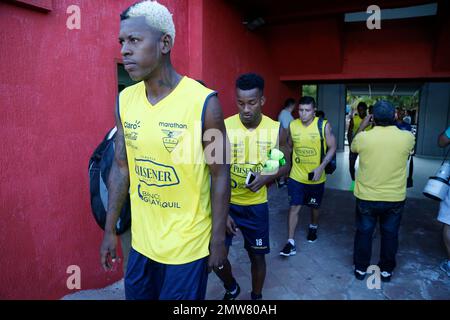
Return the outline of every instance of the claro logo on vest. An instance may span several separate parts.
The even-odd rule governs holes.
[[[165,165],[155,162],[151,160],[139,159],[135,159],[135,171],[140,181],[148,186],[165,187],[176,185],[180,182],[177,174],[174,168],[170,166]]]
[[[125,121],[124,123],[124,127],[128,129],[132,129],[135,130],[139,128],[140,128],[140,121],[137,121],[137,119],[134,123],[130,123]]]

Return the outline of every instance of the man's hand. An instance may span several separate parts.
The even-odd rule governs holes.
[[[105,232],[104,235],[103,241],[101,245],[100,251],[101,259],[101,264],[103,267],[105,271],[106,271],[110,270],[115,262],[116,256],[117,239],[115,234],[112,232]]]
[[[211,242],[209,248],[210,254],[208,260],[208,273],[212,271],[213,269],[214,268],[220,270],[222,269],[227,257],[227,252],[226,247],[224,241],[220,241],[222,242]]]
[[[316,181],[320,180],[321,177],[324,170],[325,169],[321,166],[317,167],[317,168],[313,170],[314,174],[312,181]]]
[[[372,114],[368,114],[361,123],[360,127],[362,127],[361,131],[362,131],[370,125],[373,119],[373,115]]]
[[[236,225],[233,219],[228,215],[227,219],[226,228],[226,232],[230,235],[237,235],[237,230],[238,230]]]
[[[264,186],[271,180],[271,176],[269,175],[263,175],[257,172],[256,177],[253,181],[253,182],[245,186],[253,192],[256,192]]]

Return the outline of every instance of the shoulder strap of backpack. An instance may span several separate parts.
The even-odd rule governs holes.
[[[318,120],[318,127],[320,138],[320,145],[321,151],[320,162],[322,163],[324,156],[324,149],[323,142],[324,144],[323,129],[323,120],[324,119],[320,118]]]

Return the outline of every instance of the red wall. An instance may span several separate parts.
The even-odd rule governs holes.
[[[382,21],[380,30],[369,30],[364,22],[343,24],[343,17],[332,17],[306,21],[296,24],[279,26],[267,28],[269,46],[281,80],[301,80],[305,81],[318,80],[385,79],[443,78],[450,77],[448,58],[446,53],[450,52],[450,24],[446,22],[436,24],[433,18],[410,19],[391,21]]]
[[[103,234],[95,223],[90,211],[87,168],[89,158],[93,150],[113,123],[113,107],[117,92],[116,59],[120,58],[118,41],[119,13],[135,0],[99,0],[93,1],[59,0],[53,2],[53,10],[48,13],[12,4],[0,3],[0,63],[2,67],[0,86],[1,127],[0,180],[0,245],[0,299],[55,299],[71,292],[66,286],[68,265],[78,265],[81,269],[81,289],[102,287],[121,277],[121,266],[114,272],[104,273],[99,264],[99,248]],[[185,65],[188,40],[186,36],[188,19],[187,0],[160,1],[167,4],[176,17],[177,36],[173,57],[174,63],[183,74],[189,70]],[[81,30],[66,29],[67,7],[74,4],[81,8]]]
[[[248,72],[256,72],[265,78],[265,94],[267,101],[263,109],[263,113],[276,119],[283,103],[286,98],[292,96],[297,99],[300,93],[299,91],[289,87],[279,81],[279,74],[274,67],[274,62],[270,55],[265,37],[259,33],[248,31],[242,23],[242,19],[239,13],[229,6],[226,1],[204,1],[203,31],[203,78],[208,86],[218,91],[220,100],[224,110],[225,118],[238,112],[235,100],[235,81],[240,74]]]

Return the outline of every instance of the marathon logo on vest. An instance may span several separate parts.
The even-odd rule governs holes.
[[[147,186],[166,187],[176,185],[180,183],[178,176],[174,168],[170,166],[165,165],[155,162],[151,160],[139,159],[135,159],[135,173],[137,174],[139,181],[147,185]]]
[[[162,139],[163,144],[166,149],[170,154],[178,144],[179,143],[178,138],[183,132],[184,131],[176,130],[173,129],[177,129],[184,129],[182,130],[188,129],[188,126],[185,124],[166,122],[159,122],[159,126],[164,128],[166,129],[161,129],[165,136]]]

